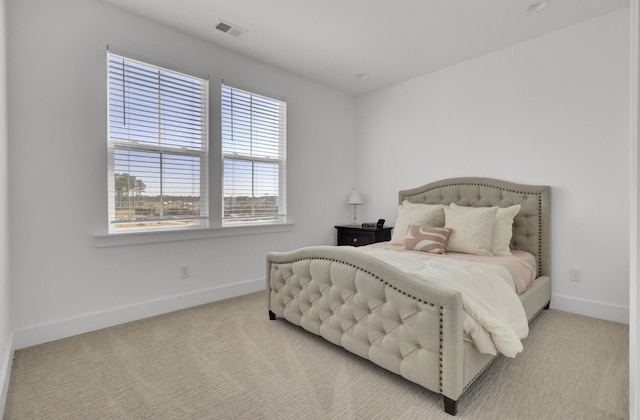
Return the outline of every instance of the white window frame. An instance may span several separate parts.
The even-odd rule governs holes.
[[[287,106],[286,101],[256,93],[227,84],[221,83],[221,137],[222,207],[222,227],[277,224],[287,223],[286,152],[287,146]],[[234,161],[245,162],[251,166],[251,191],[247,196],[247,200],[251,203],[259,203],[261,194],[257,185],[262,181],[256,176],[255,164],[270,164],[277,165],[277,182],[273,182],[270,188],[277,188],[276,197],[276,213],[260,214],[255,205],[251,204],[251,214],[244,214],[233,216],[224,213],[227,200],[233,200],[229,185],[232,181],[226,170],[225,161]],[[265,139],[256,134],[260,130],[254,127],[253,119],[260,110],[259,105],[253,105],[254,100],[256,104],[260,101],[271,104],[271,111],[268,119],[270,123],[277,125],[277,133],[272,134],[267,147],[270,151],[264,152],[259,151],[253,152],[261,147],[260,142],[264,146]],[[239,112],[251,122],[247,123],[242,123],[245,130],[244,141],[248,142],[251,151],[229,152],[228,141],[233,141],[229,125],[234,125],[234,117],[229,114],[229,105],[233,108],[235,112]],[[228,96],[236,93],[251,98],[247,101],[235,102]],[[263,200],[268,202],[268,197]]]
[[[108,114],[108,197],[109,206],[108,215],[109,235],[113,234],[196,229],[209,227],[209,199],[208,182],[209,148],[209,84],[207,80],[118,55],[107,52]],[[116,61],[122,61],[122,78],[131,77],[131,83],[140,85],[133,74],[126,73],[124,69],[125,63],[140,66],[158,72],[158,85],[151,85],[160,92],[166,88],[164,77],[187,78],[200,84],[201,95],[196,107],[200,120],[194,125],[197,136],[191,139],[170,140],[164,128],[169,118],[163,113],[162,98],[158,98],[158,114],[153,116],[158,122],[157,139],[137,141],[135,135],[124,133],[122,127],[126,125],[125,116],[119,116],[125,123],[116,123],[113,119],[117,111],[112,112],[112,95],[120,94],[124,97],[124,85],[118,90],[116,78],[111,64]],[[117,219],[116,214],[116,155],[120,152],[138,154],[158,154],[163,169],[162,159],[184,159],[197,161],[198,170],[189,174],[199,179],[191,183],[199,188],[199,214],[182,214],[170,216],[161,212],[156,216],[142,216],[138,221],[134,202],[134,215],[127,220]],[[159,207],[163,209],[170,204],[164,202],[162,189],[168,189],[168,181],[163,180],[163,170],[159,168]],[[190,114],[168,123],[178,122],[179,137],[187,130],[185,121],[194,114]],[[177,89],[180,83],[176,81],[168,86]],[[128,116],[126,108],[116,108]],[[188,169],[189,165],[180,162],[181,168]],[[176,176],[177,170],[172,175]],[[152,109],[148,107],[144,111]]]

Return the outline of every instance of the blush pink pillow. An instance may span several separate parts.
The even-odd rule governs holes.
[[[446,244],[450,231],[448,228],[432,227],[421,225],[411,225],[408,230],[403,240],[403,247],[406,249],[440,254],[444,254]]]

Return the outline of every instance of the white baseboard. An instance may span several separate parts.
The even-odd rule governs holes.
[[[258,279],[179,295],[110,310],[52,322],[17,330],[13,333],[13,349],[19,349],[52,341],[120,324],[150,317],[216,301],[265,290],[265,279]]]
[[[626,324],[629,324],[629,308],[627,307],[600,302],[587,300],[555,294],[552,294],[551,301],[551,308],[563,311],[587,316]]]
[[[13,334],[9,335],[9,341],[4,353],[4,357],[2,360],[2,364],[0,367],[0,414],[4,413],[7,399],[9,385],[10,381],[10,377],[14,355]]]

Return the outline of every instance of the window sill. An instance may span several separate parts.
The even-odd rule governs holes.
[[[294,223],[279,223],[277,224],[271,224],[238,226],[211,228],[199,228],[183,230],[145,232],[138,232],[115,234],[93,234],[94,242],[96,248],[132,245],[180,241],[203,239],[236,236],[261,234],[293,231]]]

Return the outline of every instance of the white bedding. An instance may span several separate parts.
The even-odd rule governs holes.
[[[402,252],[374,247],[357,248],[368,254],[378,258],[403,271],[414,274],[426,281],[461,292],[465,314],[464,330],[475,344],[480,352],[495,355],[497,350],[508,357],[514,357],[523,350],[521,340],[529,334],[527,319],[509,270],[500,265],[462,260],[441,258],[425,253]]]

